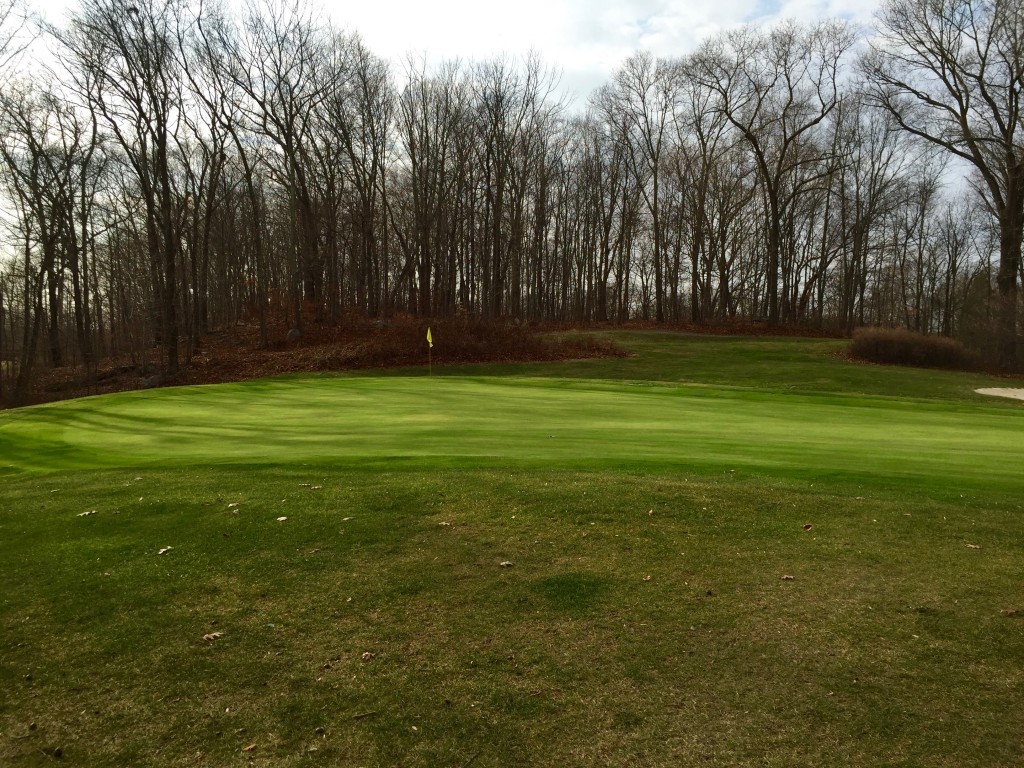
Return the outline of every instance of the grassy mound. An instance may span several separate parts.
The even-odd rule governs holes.
[[[319,375],[122,394],[0,413],[0,764],[41,765],[59,748],[65,763],[87,765],[508,765],[823,765],[842,757],[849,765],[1012,765],[1019,756],[1024,600],[1019,583],[1024,409],[971,392],[994,381],[980,375],[852,365],[835,357],[842,343],[825,340],[703,339],[670,334],[618,334],[635,357],[548,364],[558,378],[540,377],[541,364],[445,369],[446,376]]]

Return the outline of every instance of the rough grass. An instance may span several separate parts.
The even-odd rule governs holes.
[[[1013,765],[1024,733],[1017,716],[1024,638],[1020,619],[1000,614],[1021,605],[1017,582],[1022,551],[1017,498],[895,498],[854,486],[772,482],[744,475],[462,471],[365,473],[285,465],[248,476],[233,469],[102,473],[9,485],[5,515],[3,756],[5,764],[38,764],[43,750],[61,747],[69,764],[162,765],[233,762],[252,743],[257,764],[464,765],[474,754],[482,765],[574,765],[825,764],[841,753],[848,765]]]
[[[129,394],[10,412],[0,422],[0,765],[47,765],[57,747],[72,765],[353,765],[378,766],[623,765],[1016,765],[1024,742],[1020,713],[1024,642],[1024,593],[1020,592],[1022,408],[971,395],[976,376],[859,366],[833,358],[833,342],[718,340],[713,344],[668,335],[619,337],[638,352],[634,359],[556,364],[564,377],[302,378]],[[845,373],[852,392],[877,387],[877,394],[836,395]],[[669,383],[704,371],[705,385]]]

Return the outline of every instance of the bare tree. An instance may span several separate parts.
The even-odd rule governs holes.
[[[622,256],[625,247],[624,241],[629,229],[630,211],[636,209],[635,198],[639,193],[629,169],[625,144],[619,140],[619,133],[607,123],[607,115],[602,116],[592,109],[586,117],[568,126],[583,145],[579,163],[580,190],[588,195],[589,204],[594,208],[595,245],[594,284],[596,291],[592,320],[607,321],[612,312],[620,321],[626,319],[619,314],[617,305],[609,308],[609,284],[614,273],[613,296],[622,293],[626,277]]]
[[[356,200],[350,215],[355,223],[357,251],[353,272],[359,304],[371,315],[377,315],[386,301],[388,268],[379,235],[391,130],[395,98],[388,64],[370,52],[358,37],[336,39],[334,52],[338,59],[333,77],[334,84],[325,101],[326,123],[323,127],[328,144],[340,151],[344,178],[355,192]],[[425,295],[429,305],[429,289]]]
[[[631,165],[651,217],[655,315],[658,322],[665,321],[663,274],[664,240],[661,197],[664,157],[672,135],[669,129],[673,117],[678,85],[675,67],[667,60],[656,59],[647,52],[633,54],[614,74],[612,83],[597,94],[594,104],[607,114],[609,123],[620,129],[619,139],[626,145]]]
[[[238,48],[230,18],[221,13],[210,13],[196,25],[195,33],[188,42],[192,50],[193,65],[188,74],[194,96],[202,103],[213,121],[210,131],[212,135],[221,132],[230,139],[222,149],[224,160],[218,164],[221,174],[225,173],[224,164],[233,161],[240,171],[248,205],[249,225],[246,229],[248,252],[241,260],[248,265],[242,269],[252,277],[252,300],[257,312],[259,331],[258,348],[268,347],[268,335],[266,314],[268,299],[268,273],[266,239],[266,224],[267,212],[259,168],[267,164],[262,160],[261,144],[255,138],[256,128],[244,106],[247,97],[238,82],[239,74],[234,62],[227,59]]]
[[[28,26],[29,16],[24,0],[0,0],[0,80],[4,79],[12,64],[16,63],[29,46],[34,35],[34,31]]]
[[[471,120],[475,130],[475,147],[482,172],[484,229],[481,233],[483,259],[480,264],[481,286],[481,312],[488,320],[502,317],[509,307],[514,311],[519,307],[526,195],[529,172],[537,157],[538,135],[550,127],[552,118],[561,110],[561,104],[551,96],[558,82],[555,73],[545,68],[536,56],[528,56],[524,62],[521,72],[510,59],[498,58],[476,66],[472,83],[473,113]]]
[[[318,204],[310,154],[317,114],[332,88],[327,30],[314,19],[311,10],[298,2],[277,3],[269,0],[262,5],[250,4],[247,9],[240,38],[228,37],[222,40],[228,75],[245,97],[241,107],[261,135],[277,151],[264,157],[277,159],[271,170],[271,176],[286,192],[291,210],[290,217],[295,257],[289,287],[293,300],[293,322],[296,329],[302,329],[301,298],[316,303],[322,295],[323,268],[319,237]]]
[[[960,292],[968,266],[972,246],[970,220],[972,213],[970,206],[962,201],[958,203],[948,203],[943,210],[938,228],[939,247],[943,261],[941,316],[941,333],[952,337],[958,330],[958,317],[962,303]]]
[[[67,31],[57,33],[66,51],[66,67],[80,96],[85,98],[110,132],[144,202],[146,237],[151,263],[154,306],[168,374],[178,371],[178,260],[181,243],[181,196],[175,176],[174,159],[176,137],[182,123],[181,79],[182,63],[177,45],[179,28],[191,15],[184,0],[144,0],[127,8],[115,0],[84,0]]]
[[[840,240],[839,281],[841,285],[839,315],[847,333],[851,333],[856,325],[864,323],[864,296],[869,275],[869,254],[881,237],[881,219],[892,212],[906,192],[904,181],[916,162],[924,160],[916,141],[897,129],[891,116],[869,107],[862,90],[853,89],[833,116],[833,137],[836,171],[831,180],[829,204],[838,222],[836,228]]]
[[[972,165],[978,175],[974,183],[1000,227],[1000,261],[997,280],[1000,299],[999,328],[999,362],[1006,370],[1017,366],[1018,279],[1024,222],[1024,11],[1020,3],[1009,0],[890,0],[879,16],[879,32],[863,62],[876,103],[892,114],[904,129],[931,142]]]
[[[839,102],[839,71],[845,55],[855,41],[850,28],[839,22],[823,22],[807,28],[788,22],[763,33],[750,26],[707,41],[689,62],[688,73],[721,97],[717,106],[748,142],[763,181],[767,213],[767,280],[769,325],[777,325],[780,318],[779,285],[784,222],[790,207],[805,187],[819,179],[817,173],[802,173],[806,165],[818,163],[820,155],[808,146],[813,130],[827,118]]]
[[[416,312],[429,317],[437,309],[454,310],[457,289],[453,239],[457,231],[459,189],[466,179],[457,154],[457,136],[466,123],[468,92],[458,63],[447,63],[434,76],[427,73],[424,65],[409,61],[407,71],[407,84],[397,101],[397,130],[401,146],[400,183],[408,193],[409,225],[407,231],[395,226],[396,235],[405,260],[397,283],[408,283],[415,274],[418,287]],[[386,201],[394,223],[394,211],[390,201]]]
[[[19,234],[39,253],[34,328],[37,329],[43,312],[43,289],[45,285],[49,360],[55,368],[67,363],[60,333],[67,275],[71,278],[72,315],[79,358],[89,367],[94,362],[90,323],[87,250],[90,233],[89,222],[95,194],[97,136],[95,123],[58,95],[51,85],[11,84],[0,98],[0,157],[6,189],[19,211]],[[37,334],[34,330],[25,349],[18,395],[23,395],[32,367]]]
[[[728,173],[729,159],[726,155],[737,139],[734,131],[729,131],[730,124],[717,104],[718,96],[716,92],[687,77],[684,64],[678,71],[682,94],[680,109],[675,124],[678,133],[677,150],[672,156],[674,170],[679,179],[689,224],[690,296],[690,321],[704,322],[712,308],[712,276],[716,265],[719,279],[728,277],[720,253],[716,254],[713,230],[716,224],[716,214],[721,213],[713,196],[715,177],[721,178]],[[719,286],[724,298],[728,295],[728,282]],[[729,304],[726,297],[722,306]]]

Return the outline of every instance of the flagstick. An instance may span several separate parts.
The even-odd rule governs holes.
[[[429,325],[427,329],[426,339],[428,343],[428,376],[432,376],[432,337]]]

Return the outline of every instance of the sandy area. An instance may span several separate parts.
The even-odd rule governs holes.
[[[1020,388],[983,388],[974,390],[979,394],[1024,400],[1024,389]]]

